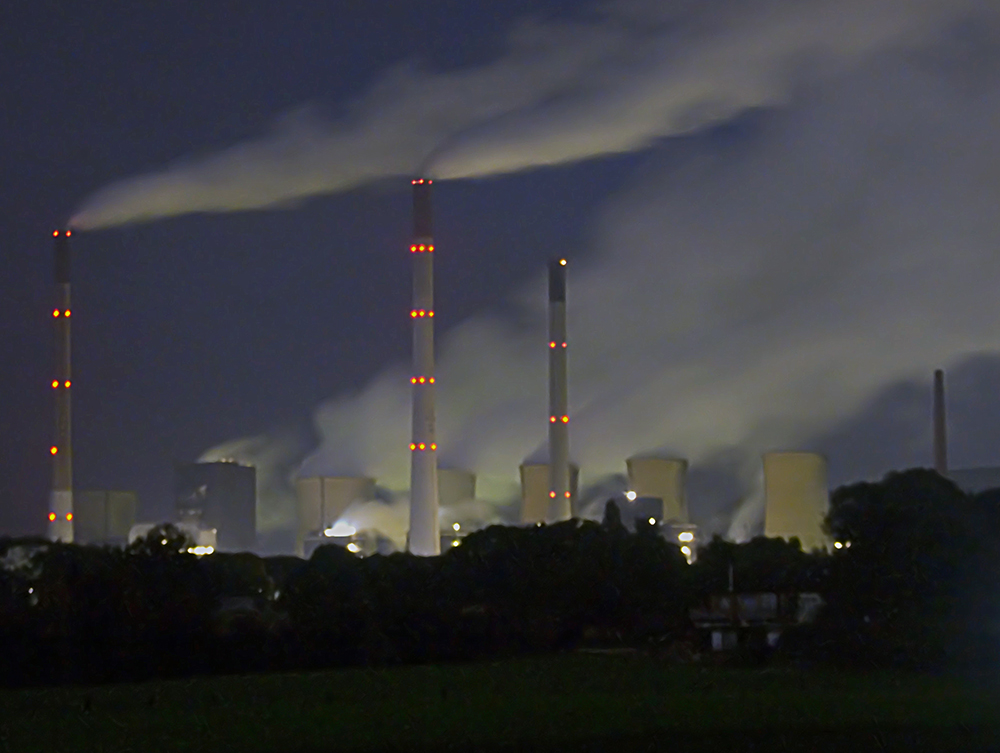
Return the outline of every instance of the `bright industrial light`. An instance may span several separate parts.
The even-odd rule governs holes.
[[[452,539],[451,545],[452,547],[456,547],[460,545],[460,541],[458,539],[454,539],[453,541]]]
[[[188,548],[187,552],[198,556],[209,555],[214,552],[214,547],[210,546],[194,546]]]
[[[355,542],[351,542],[347,544],[346,549],[351,552],[356,554],[360,552],[360,548]]]
[[[457,522],[452,525],[453,530],[457,532],[460,531],[461,527],[459,523]]]
[[[678,540],[682,542],[692,542],[694,539],[694,534],[690,532],[682,532],[678,534]]]
[[[637,497],[637,492],[630,490],[625,492],[625,498],[630,501],[634,501]]]
[[[559,263],[563,266],[566,266],[567,262],[565,259],[560,259]]]
[[[843,548],[843,543],[838,541],[834,543],[834,547],[839,550]]]
[[[650,517],[647,522],[651,525],[655,525],[656,524],[656,520],[654,517]]]
[[[357,532],[356,528],[345,521],[337,521],[332,527],[325,530],[324,533],[327,537],[340,537],[353,536]]]
[[[691,551],[690,547],[686,546],[682,546],[680,550],[684,555],[689,557],[691,555]]]

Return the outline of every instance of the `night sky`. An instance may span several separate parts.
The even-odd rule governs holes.
[[[690,457],[706,496],[703,520],[755,497],[755,459],[763,449],[811,448],[828,454],[835,483],[929,460],[929,370],[948,366],[955,465],[1000,465],[997,263],[1000,156],[993,133],[1000,110],[1000,36],[992,2],[724,2],[699,4],[613,3],[607,15],[570,0],[463,2],[72,4],[38,1],[0,9],[0,259],[0,531],[18,535],[44,531],[51,430],[51,234],[102,188],[171,166],[198,183],[198,165],[241,142],[276,140],[299,126],[349,135],[341,183],[308,191],[296,188],[272,208],[166,217],[74,233],[74,486],[137,489],[143,519],[169,516],[172,465],[246,436],[281,449],[282,464],[333,473],[364,471],[394,480],[407,460],[406,360],[409,356],[409,175],[425,164],[439,179],[435,193],[442,460],[514,480],[518,460],[539,450],[544,431],[544,350],[531,348],[544,324],[541,280],[548,257],[570,257],[571,400],[579,420],[573,451],[592,482],[622,466],[629,452],[660,451]],[[394,102],[424,87],[448,99],[444,125],[418,108],[412,128]],[[602,52],[564,78],[542,80],[581,50]],[[514,48],[538,51],[539,66],[506,66]],[[389,146],[359,155],[357,146],[384,139]],[[421,138],[393,150],[411,129]]]

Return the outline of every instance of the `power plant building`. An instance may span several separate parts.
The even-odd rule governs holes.
[[[88,490],[76,493],[74,501],[74,541],[83,544],[102,544],[123,545],[129,542],[129,534],[136,522],[137,495],[134,491]]]
[[[256,469],[233,462],[175,464],[174,497],[179,520],[183,524],[201,529],[216,529],[218,549],[222,551],[250,551],[256,546]]]
[[[368,477],[345,477],[310,477],[298,479],[295,483],[298,525],[296,544],[296,551],[299,556],[304,556],[307,539],[322,539],[326,531],[331,530],[344,513],[354,502],[372,500],[375,495],[375,479]]]
[[[656,517],[662,522],[670,524],[685,524],[689,522],[685,489],[687,466],[687,460],[649,457],[633,457],[626,460],[629,488],[639,498],[655,498],[661,501],[661,509]]]
[[[830,542],[821,528],[829,506],[829,497],[826,459],[819,454],[803,452],[770,452],[763,456],[765,496],[765,536],[788,539],[798,538],[804,551],[828,547]]]

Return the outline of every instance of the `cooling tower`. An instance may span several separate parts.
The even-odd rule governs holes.
[[[933,400],[933,443],[934,469],[943,476],[948,475],[947,442],[947,419],[944,374],[943,370],[935,370],[934,375]]]
[[[550,469],[548,464],[532,463],[520,465],[521,491],[522,496],[521,523],[532,523],[549,522],[550,502]],[[569,468],[569,489],[574,500],[578,490],[579,468],[571,464]]]
[[[568,380],[567,367],[566,280],[566,259],[557,259],[549,262],[549,326],[548,330],[549,370],[549,472],[548,491],[549,503],[546,521],[553,522],[567,520],[572,516],[575,496],[571,483],[569,451]]]
[[[475,499],[476,477],[472,472],[458,469],[442,469],[438,468],[437,475],[440,507],[453,507],[465,502]]]
[[[413,266],[412,306],[410,313],[413,328],[412,405],[410,516],[407,548],[412,553],[423,556],[433,556],[441,553],[438,525],[438,497],[434,385],[435,380],[433,270],[434,243],[432,232],[431,180],[420,178],[413,181],[413,238],[410,248]]]
[[[689,522],[685,489],[685,480],[688,461],[681,459],[648,458],[633,457],[626,461],[630,489],[640,498],[647,497],[656,498],[662,500],[662,520],[666,523],[678,523],[685,524]]]
[[[71,313],[70,252],[69,241],[71,230],[53,232],[54,240],[54,267],[55,299],[51,315],[54,326],[55,364],[51,385],[55,400],[55,421],[53,442],[49,450],[53,464],[52,483],[49,500],[47,537],[52,541],[74,542],[71,423]]]
[[[304,543],[307,537],[322,535],[323,531],[332,527],[354,501],[365,501],[373,499],[375,495],[375,479],[367,477],[309,477],[297,479],[295,483],[298,517],[298,526],[296,546],[300,557],[304,551]]]
[[[766,508],[765,517],[765,535],[769,537],[798,538],[804,551],[828,547],[829,541],[821,528],[828,509],[829,500],[826,459],[817,454],[802,452],[774,452],[765,454],[763,458]]]

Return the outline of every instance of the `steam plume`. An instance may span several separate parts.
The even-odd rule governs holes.
[[[939,27],[942,18],[956,13],[966,0],[821,0],[694,3],[650,1],[608,5],[587,19],[569,23],[524,23],[511,34],[506,55],[489,64],[469,70],[434,74],[409,63],[389,72],[355,103],[344,120],[328,124],[301,112],[278,122],[273,133],[207,157],[186,159],[159,172],[117,182],[91,195],[70,221],[75,228],[91,229],[190,213],[240,211],[281,205],[312,195],[340,191],[381,177],[422,171],[446,178],[482,176],[648,148],[660,138],[692,131],[750,108],[785,101],[804,69],[841,69],[886,46],[913,43]]]

